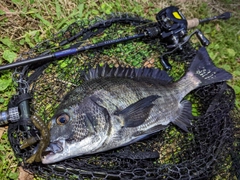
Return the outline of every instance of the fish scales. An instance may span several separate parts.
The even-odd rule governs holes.
[[[105,151],[130,144],[140,140],[152,134],[165,129],[172,123],[184,131],[188,132],[188,128],[191,124],[192,115],[190,102],[183,99],[187,94],[198,87],[214,83],[228,80],[232,77],[231,74],[222,69],[215,67],[210,58],[205,48],[200,48],[193,60],[192,64],[184,76],[176,82],[171,82],[171,79],[166,72],[155,69],[143,69],[120,68],[99,67],[90,70],[86,77],[87,81],[67,94],[49,123],[51,136],[50,140],[51,142],[42,159],[42,163],[47,164],[57,162],[69,158],[88,154],[92,154]]]
[[[107,78],[105,79],[96,80],[96,81],[89,84],[88,82],[80,88],[85,90],[89,88],[87,95],[91,95],[93,93],[101,99],[106,101],[101,103],[107,110],[108,108],[109,113],[113,114],[117,110],[122,110],[126,108],[130,105],[139,100],[145,97],[152,95],[158,95],[162,97],[155,101],[156,106],[151,110],[149,118],[145,119],[145,123],[136,128],[140,131],[142,127],[150,126],[155,123],[156,119],[156,113],[158,118],[163,120],[163,122],[159,121],[159,124],[164,124],[170,120],[165,120],[166,118],[170,119],[172,115],[168,113],[169,109],[176,112],[178,108],[174,109],[176,107],[175,104],[178,104],[178,95],[175,90],[172,94],[171,89],[173,88],[166,86],[162,86],[156,82],[154,83],[143,82],[135,81],[128,79],[119,78],[117,79]],[[92,109],[88,110],[83,107],[82,111],[87,112],[94,112],[97,114],[96,110]],[[74,101],[72,103],[74,104],[79,102],[78,98],[75,97]],[[81,95],[81,91],[78,88],[77,92]],[[81,113],[81,111],[77,109],[76,113]],[[85,106],[86,108],[86,104],[84,102]],[[161,107],[165,107],[164,109]]]
[[[62,104],[63,108],[65,105],[66,107],[70,104],[79,103],[81,99],[85,96],[85,97],[94,93],[104,98],[108,98],[105,100],[111,99],[111,102],[115,102],[115,104],[119,105],[125,108],[131,104],[147,96],[157,94],[161,95],[165,97],[165,99],[161,99],[164,101],[166,98],[168,103],[174,96],[175,98],[174,94],[169,93],[169,87],[163,87],[156,82],[154,83],[142,82],[134,81],[130,79],[126,79],[120,78],[117,79],[107,78],[105,79],[101,79],[94,82],[87,82],[82,85],[81,88],[77,89],[76,92],[71,92],[73,93],[69,95],[69,99],[71,96],[71,102],[67,101],[69,102]],[[81,95],[84,94],[84,96]]]
[[[159,105],[158,107],[154,106],[158,113],[159,112],[160,112],[171,107],[171,105],[177,103],[177,99],[171,91],[167,86],[162,86],[156,82],[154,83],[142,82],[134,81],[130,79],[124,79],[118,78],[120,79],[114,79],[110,80],[106,79],[102,79],[100,83],[104,81],[106,81],[111,82],[103,89],[96,94],[99,98],[107,100],[106,102],[103,102],[104,107],[106,108],[112,113],[115,111],[117,106],[119,111],[124,109],[145,97],[147,97],[153,95],[158,95],[162,97],[156,100],[154,104]],[[161,108],[161,106],[167,108]],[[111,105],[114,104],[114,106]],[[155,90],[157,89],[158,91]],[[113,92],[111,93],[108,92]]]
[[[108,80],[109,78],[105,79],[97,80],[89,84],[88,82],[83,85],[80,89],[76,89],[77,96],[75,92],[68,96],[72,100],[71,104],[76,104],[74,108],[75,108],[74,113],[78,115],[78,117],[74,119],[78,119],[81,121],[76,121],[74,125],[74,131],[79,134],[76,138],[77,141],[84,137],[84,136],[80,136],[81,131],[84,131],[85,137],[87,134],[85,122],[79,117],[83,111],[84,112],[89,113],[94,112],[95,115],[99,115],[96,117],[98,123],[102,125],[106,122],[104,118],[98,117],[100,115],[97,110],[98,110],[98,106],[87,104],[90,102],[84,102],[84,107],[76,105],[80,102],[78,95],[83,93],[87,91],[86,96],[90,95],[94,93],[100,98],[106,101],[103,106],[108,109],[109,113],[112,113],[117,110],[116,107],[120,110],[124,109],[133,103],[141,99],[150,95],[157,94],[165,97],[158,100],[157,104],[164,106],[168,108],[172,108],[173,104],[177,103],[177,100],[174,101],[174,96],[168,91],[167,87],[163,87],[156,83],[136,82],[130,79],[121,79],[123,78]],[[151,115],[146,121],[143,125],[141,125],[138,129],[147,125],[149,125],[155,121],[153,116]],[[161,112],[161,108],[153,108],[151,114],[155,114]],[[154,85],[155,88],[159,88],[159,92],[154,90]],[[102,130],[105,127],[96,127]],[[80,139],[77,137],[81,137]]]

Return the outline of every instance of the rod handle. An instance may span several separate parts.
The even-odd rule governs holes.
[[[187,20],[187,29],[191,29],[197,27],[199,24],[199,19],[197,18],[192,18],[194,19]]]

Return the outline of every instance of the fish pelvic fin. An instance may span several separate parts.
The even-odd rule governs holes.
[[[192,104],[188,101],[187,100],[183,100],[180,104],[180,112],[178,117],[173,121],[171,122],[176,125],[180,128],[186,132],[188,132],[188,127],[192,126],[191,125],[191,121],[193,117],[192,114]]]
[[[232,75],[228,72],[223,69],[216,67],[213,63],[205,47],[201,47],[198,51],[189,69],[189,72],[187,73],[193,73],[194,76],[200,81],[199,86],[200,87],[201,86],[208,85],[214,83],[226,81],[232,78]]]
[[[113,114],[119,116],[119,120],[121,121],[122,126],[127,127],[135,127],[140,125],[145,122],[145,120],[148,118],[151,108],[155,105],[151,103],[161,96],[156,95],[152,95],[144,98],[138,101],[124,109]]]

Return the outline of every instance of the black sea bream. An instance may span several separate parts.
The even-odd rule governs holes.
[[[51,142],[46,151],[48,154],[43,157],[42,162],[45,164],[57,162],[68,158],[105,151],[130,144],[140,140],[152,134],[165,129],[171,122],[186,132],[191,124],[192,115],[191,110],[191,102],[182,99],[191,91],[199,87],[213,83],[225,81],[232,78],[231,74],[214,66],[205,48],[200,48],[187,72],[180,80],[172,83],[170,78],[165,71],[161,71],[157,69],[150,69],[144,68],[140,69],[120,68],[98,67],[92,70],[86,75],[87,81],[69,93],[64,99],[49,124],[51,137]]]

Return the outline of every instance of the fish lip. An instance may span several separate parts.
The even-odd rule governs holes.
[[[45,163],[43,162],[48,162],[48,159],[51,159],[51,156],[53,156],[58,153],[61,153],[64,149],[65,144],[65,140],[63,139],[60,140],[52,142],[51,141],[48,147],[47,147],[43,153],[42,162]]]
[[[49,152],[48,151],[55,154],[63,151],[63,147],[65,143],[65,140],[57,140],[59,141],[50,142],[49,146],[46,148],[45,152]]]

